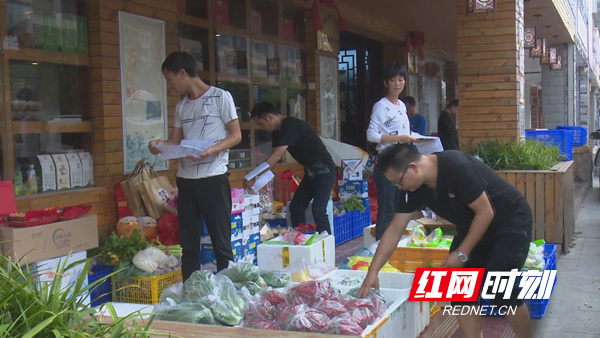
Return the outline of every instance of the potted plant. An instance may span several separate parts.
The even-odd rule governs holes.
[[[533,214],[532,238],[537,239],[544,239],[549,243],[567,245],[571,242],[575,223],[573,188],[573,161],[563,162],[558,148],[531,140],[508,142],[496,140],[487,140],[477,145],[471,153],[479,158],[520,191],[528,201]]]
[[[106,303],[102,309],[89,306],[86,302],[86,297],[89,292],[111,275],[106,276],[89,285],[84,286],[90,264],[89,260],[78,261],[71,264],[61,264],[53,274],[55,278],[50,282],[40,282],[36,279],[41,275],[34,275],[27,266],[22,267],[4,255],[0,255],[0,337],[22,338],[45,337],[122,337],[134,338],[150,336],[150,327],[154,319],[154,314],[147,320],[142,319],[143,314],[135,313],[120,319],[111,303]],[[73,283],[66,287],[61,287],[63,278],[73,278],[66,271],[80,264],[84,265],[81,275],[77,277]],[[103,316],[105,311],[109,316]]]

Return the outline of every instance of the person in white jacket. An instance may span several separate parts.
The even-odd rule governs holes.
[[[398,143],[406,143],[410,144],[416,140],[411,136],[410,123],[405,104],[399,98],[400,93],[404,90],[407,76],[407,69],[402,63],[392,63],[384,67],[384,84],[386,88],[386,96],[377,102],[373,107],[367,134],[368,141],[377,144],[376,148],[377,154],[390,145]],[[387,180],[383,173],[375,166],[374,179],[377,190],[378,210],[376,226],[376,240],[379,240],[389,225],[394,215],[397,202],[400,197],[400,191],[397,187]]]

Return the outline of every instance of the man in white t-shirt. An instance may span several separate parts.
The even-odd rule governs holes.
[[[411,136],[410,123],[405,104],[398,99],[405,86],[407,75],[407,68],[402,63],[392,63],[384,67],[384,84],[386,88],[386,96],[377,102],[373,107],[367,134],[368,141],[377,144],[376,149],[378,153],[392,144],[401,143],[413,143],[416,139]],[[386,179],[383,172],[375,166],[374,179],[377,189],[378,211],[376,225],[376,240],[379,240],[389,225],[394,215],[397,202],[400,197],[400,190]]]
[[[179,189],[178,202],[178,209],[181,238],[181,245],[183,249],[182,268],[184,281],[195,271],[200,270],[200,246],[202,217],[205,222],[213,245],[219,271],[226,268],[229,261],[233,259],[231,244],[231,189],[227,173],[229,154],[229,149],[241,142],[241,132],[233,98],[228,91],[205,84],[197,75],[196,61],[190,54],[183,52],[174,52],[167,57],[162,66],[162,71],[170,86],[180,95],[185,95],[176,106],[173,130],[167,141],[152,141],[148,147],[153,154],[161,153],[154,145],[179,145],[183,139],[190,140],[207,140],[214,141],[213,145],[206,149],[198,158],[190,156],[180,159],[177,177],[177,185]]]

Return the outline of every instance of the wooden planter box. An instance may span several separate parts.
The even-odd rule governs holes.
[[[543,239],[547,242],[561,245],[563,249],[571,243],[575,224],[573,182],[574,176],[574,161],[559,163],[549,170],[520,170],[496,171],[499,175],[517,188],[526,198],[531,208],[533,215],[532,240]]]

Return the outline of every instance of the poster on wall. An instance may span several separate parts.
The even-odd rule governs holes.
[[[320,56],[320,80],[321,124],[321,134],[323,137],[338,140],[338,82],[338,60],[334,58]]]
[[[167,100],[166,81],[160,69],[165,56],[165,38],[164,21],[139,16],[119,11],[120,62],[121,80],[122,114],[124,173],[128,174],[142,157],[157,170],[168,170],[168,162],[163,159],[161,155],[152,155],[147,148],[150,140],[163,140],[168,138]]]

